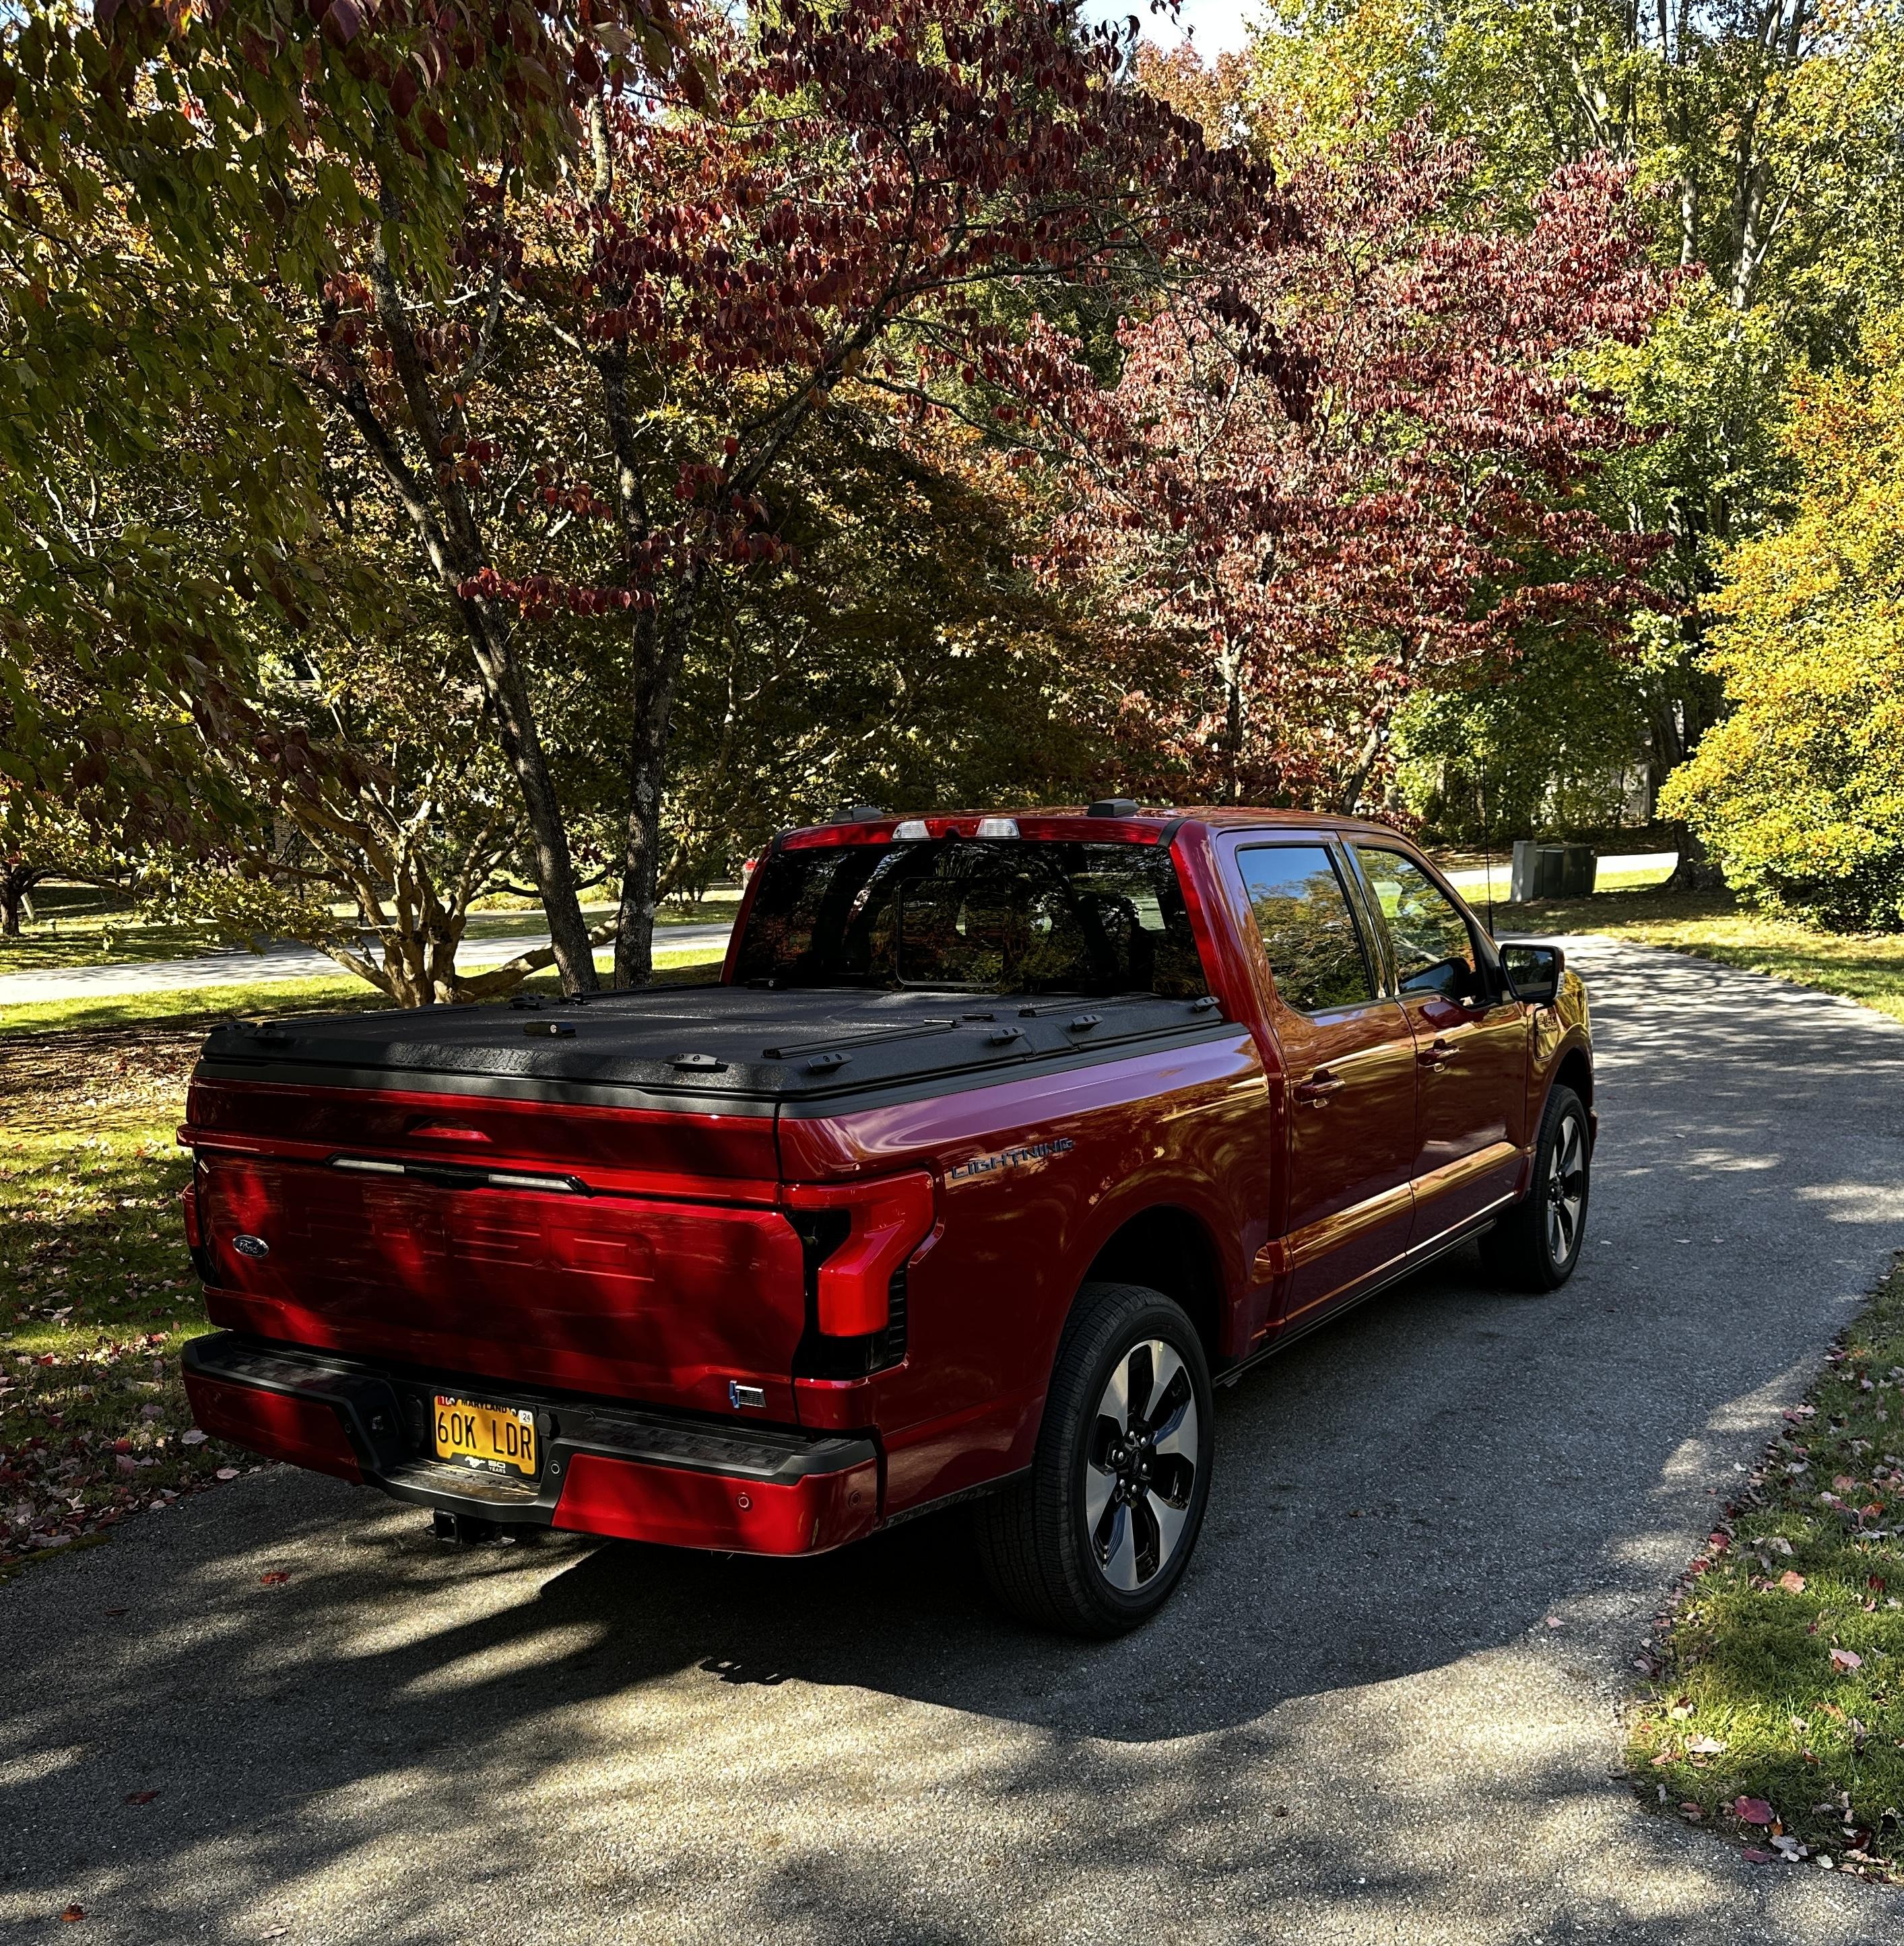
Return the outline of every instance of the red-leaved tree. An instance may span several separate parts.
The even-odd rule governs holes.
[[[1399,705],[1421,686],[1471,681],[1524,648],[1536,630],[1614,632],[1649,592],[1641,576],[1660,543],[1609,524],[1587,498],[1599,462],[1633,435],[1616,405],[1584,382],[1582,360],[1598,344],[1638,338],[1664,299],[1621,172],[1596,163],[1562,171],[1537,201],[1532,227],[1517,230],[1474,198],[1473,154],[1414,125],[1380,149],[1335,164],[1312,163],[1286,186],[1300,215],[1300,238],[1229,276],[1204,281],[1123,331],[1120,382],[1108,391],[1080,381],[1041,434],[1046,454],[1064,461],[1067,504],[1046,565],[1093,590],[1120,619],[1124,648],[1170,645],[1181,680],[1150,697],[1167,786],[1214,798],[1355,810],[1382,783]]]
[[[570,88],[580,140],[562,192],[525,196],[506,159],[471,186],[471,221],[448,286],[406,277],[400,218],[348,242],[351,258],[318,296],[311,377],[344,417],[459,614],[497,711],[528,712],[527,669],[558,620],[564,654],[594,653],[623,688],[619,727],[628,796],[615,934],[617,978],[637,983],[649,972],[673,697],[695,624],[723,579],[783,564],[776,505],[805,431],[842,389],[920,409],[935,387],[1038,374],[1068,385],[1068,357],[1026,363],[1015,348],[1034,309],[1089,300],[1111,317],[1196,251],[1213,261],[1278,244],[1289,222],[1270,172],[1237,151],[1211,150],[1194,123],[1132,84],[1127,39],[1080,25],[1073,1],[793,0],[758,14],[678,10],[712,83],[703,104],[609,85],[584,45]],[[555,786],[518,758],[558,961],[571,989],[595,984]]]

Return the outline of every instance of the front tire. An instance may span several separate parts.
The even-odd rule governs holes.
[[[1507,1288],[1543,1293],[1558,1289],[1576,1268],[1584,1240],[1590,1185],[1591,1135],[1585,1107],[1572,1089],[1556,1084],[1550,1091],[1543,1116],[1530,1186],[1524,1196],[1481,1240],[1484,1265],[1494,1281]]]
[[[1213,1404],[1206,1357],[1196,1331],[1181,1307],[1158,1292],[1131,1284],[1086,1285],[1058,1354],[1032,1468],[975,1509],[975,1530],[988,1580],[1003,1605],[1028,1622],[1060,1632],[1102,1639],[1139,1626],[1161,1608],[1182,1574],[1201,1526],[1213,1453]]]

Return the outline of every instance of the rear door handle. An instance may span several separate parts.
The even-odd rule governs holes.
[[[1444,1038],[1438,1036],[1429,1049],[1418,1051],[1417,1058],[1420,1066],[1431,1071],[1437,1071],[1448,1064],[1458,1054],[1459,1049]]]
[[[1297,1085],[1293,1092],[1297,1103],[1305,1105],[1320,1105],[1346,1085],[1344,1081],[1325,1067],[1318,1069],[1309,1079]]]

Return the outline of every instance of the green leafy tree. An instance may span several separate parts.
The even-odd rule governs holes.
[[[1760,902],[1835,929],[1904,930],[1904,311],[1871,326],[1872,370],[1797,381],[1788,438],[1802,480],[1796,515],[1783,529],[1739,544],[1726,555],[1710,659],[1732,708],[1668,785],[1667,803],[1700,832],[1735,887]]]
[[[1042,536],[1041,503],[1003,453],[968,430],[912,428],[890,410],[864,403],[836,408],[808,444],[778,527],[793,553],[726,583],[693,648],[683,686],[683,735],[669,812],[675,851],[669,871],[684,885],[725,870],[778,829],[864,800],[899,811],[1105,795],[1147,768],[1146,724],[1136,715],[1092,616],[1061,601],[1021,564]]]
[[[0,770],[23,786],[107,792],[178,839],[191,817],[192,700],[228,665],[261,609],[283,616],[300,605],[297,556],[313,513],[318,420],[295,374],[279,294],[318,284],[336,264],[338,236],[379,227],[389,201],[402,208],[406,258],[425,279],[441,272],[462,225],[471,159],[508,153],[528,180],[552,172],[567,137],[559,85],[578,59],[623,76],[668,66],[678,39],[660,0],[594,0],[586,26],[562,5],[512,7],[496,32],[432,0],[233,0],[233,4],[145,4],[145,0],[24,0],[0,20],[0,134],[8,188],[0,202]],[[198,516],[222,520],[221,545],[206,549],[181,532]],[[182,706],[159,709],[134,746],[128,727],[153,697]]]

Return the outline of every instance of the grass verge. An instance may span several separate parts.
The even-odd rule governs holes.
[[[42,886],[37,901],[40,916],[15,936],[0,936],[0,974],[151,962],[202,956],[229,944],[213,926],[202,922],[145,920],[121,897],[85,886]],[[539,906],[520,901],[513,907],[475,910],[469,915],[465,937],[470,941],[546,937],[546,923]],[[657,913],[657,928],[733,922],[741,894],[736,889],[714,891],[697,906],[665,903]],[[607,916],[612,906],[589,903],[583,910],[592,922]]]
[[[1630,1761],[1643,1796],[1686,1818],[1735,1833],[1760,1862],[1807,1862],[1879,1878],[1904,1878],[1904,1266],[1899,1267],[1841,1341],[1805,1402],[1785,1411],[1785,1429],[1695,1562],[1662,1626],[1648,1693],[1629,1719]]]
[[[180,1496],[257,1463],[208,1441],[193,1427],[178,1374],[178,1353],[187,1339],[208,1328],[179,1224],[176,1200],[187,1169],[172,1139],[199,1033],[141,1031],[40,1037],[11,1049],[0,1068],[0,1113],[8,1136],[0,1160],[0,1576],[29,1557],[100,1536],[122,1519],[162,1512]]]
[[[306,981],[263,987],[122,996],[153,1012],[80,1028],[50,1021],[10,1041],[0,1072],[0,1580],[31,1558],[104,1538],[122,1519],[162,1512],[178,1498],[259,1463],[207,1439],[193,1426],[179,1375],[178,1353],[187,1339],[211,1328],[184,1246],[177,1201],[189,1167],[174,1141],[190,1073],[207,1027],[231,1015],[379,1002],[362,982]],[[717,977],[719,963],[700,961],[664,968],[659,978],[669,984]]]
[[[1739,909],[1728,894],[1689,894],[1643,890],[1596,893],[1588,898],[1496,907],[1496,931],[1501,934],[1595,931],[1751,970],[1841,996],[1904,1020],[1904,934],[1835,935]]]

